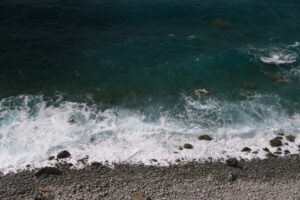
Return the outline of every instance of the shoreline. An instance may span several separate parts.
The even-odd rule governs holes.
[[[248,161],[242,160],[235,163],[229,162],[225,163],[220,161],[206,162],[202,163],[198,162],[189,162],[184,164],[172,165],[167,167],[123,164],[114,165],[114,168],[109,168],[99,163],[95,163],[86,166],[82,169],[73,169],[67,164],[56,165],[56,174],[52,171],[52,175],[47,175],[47,172],[37,174],[38,170],[31,171],[27,170],[16,173],[11,173],[0,177],[0,199],[34,199],[38,193],[48,196],[46,199],[132,199],[136,200],[145,199],[300,199],[300,157],[297,153],[284,157],[273,157],[266,159],[255,159]]]

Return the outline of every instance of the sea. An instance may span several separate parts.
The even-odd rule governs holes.
[[[230,157],[241,159],[266,158],[265,148],[275,151],[268,142],[279,133],[296,136],[296,140],[281,148],[293,154],[298,152],[300,138],[300,0],[76,0],[0,0],[0,169],[3,173],[54,165],[55,160],[49,161],[49,156],[55,156],[59,151],[68,150],[72,156],[64,160],[79,168],[83,165],[77,160],[84,159],[89,163],[96,161],[108,165],[123,163],[165,166],[193,161],[221,160]],[[198,140],[200,135],[209,135],[213,140]],[[181,149],[185,144],[192,144],[192,149]],[[252,152],[242,152],[243,147],[249,147]]]

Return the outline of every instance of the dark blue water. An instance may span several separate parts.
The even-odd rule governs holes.
[[[172,121],[182,129],[180,134],[188,134],[189,130],[194,133],[204,130],[219,137],[230,134],[226,128],[230,127],[237,130],[249,127],[271,132],[275,130],[288,130],[299,133],[300,89],[300,4],[299,0],[232,0],[228,1],[218,0],[67,0],[1,0],[0,5],[0,98],[1,102],[0,135],[7,135],[22,123],[19,119],[40,120],[41,102],[45,102],[46,108],[59,108],[66,102],[84,103],[95,112],[117,109],[116,118],[120,120],[134,113],[142,116],[142,123],[160,123],[163,128],[168,129],[172,124],[163,125],[160,120],[165,117],[167,122]],[[198,89],[210,90],[214,93],[208,96],[194,92]],[[75,118],[81,119],[74,108],[74,112],[70,112],[66,119]],[[111,135],[118,134],[122,129],[118,123]],[[20,112],[25,110],[24,118],[20,117]],[[8,142],[3,140],[1,149]],[[96,118],[90,115],[87,120]],[[127,110],[125,114],[119,110]],[[17,119],[19,125],[14,124]],[[101,135],[99,129],[95,131]]]

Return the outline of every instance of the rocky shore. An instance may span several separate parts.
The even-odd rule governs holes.
[[[300,199],[300,159],[299,155],[290,155],[286,157],[272,157],[263,160],[239,161],[234,159],[230,159],[225,162],[218,161],[201,163],[197,162],[190,162],[185,164],[173,165],[167,167],[121,164],[116,165],[112,168],[104,166],[99,163],[93,163],[81,169],[73,169],[67,164],[58,165],[54,168],[46,168],[29,171],[30,170],[10,174],[0,177],[0,199],[115,199],[131,199],[135,200],[150,199],[265,199]]]

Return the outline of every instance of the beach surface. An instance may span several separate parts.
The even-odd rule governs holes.
[[[139,165],[119,164],[112,167],[107,167],[99,163],[94,163],[81,169],[73,169],[66,164],[58,163],[54,169],[41,171],[40,169],[23,171],[17,173],[13,173],[0,177],[0,199],[93,199],[132,199],[136,200],[149,199],[300,199],[300,159],[299,155],[292,155],[283,158],[279,157],[261,160],[255,159],[248,161],[241,160],[236,163],[235,160],[227,162],[218,161],[201,163],[192,162],[164,167]]]

